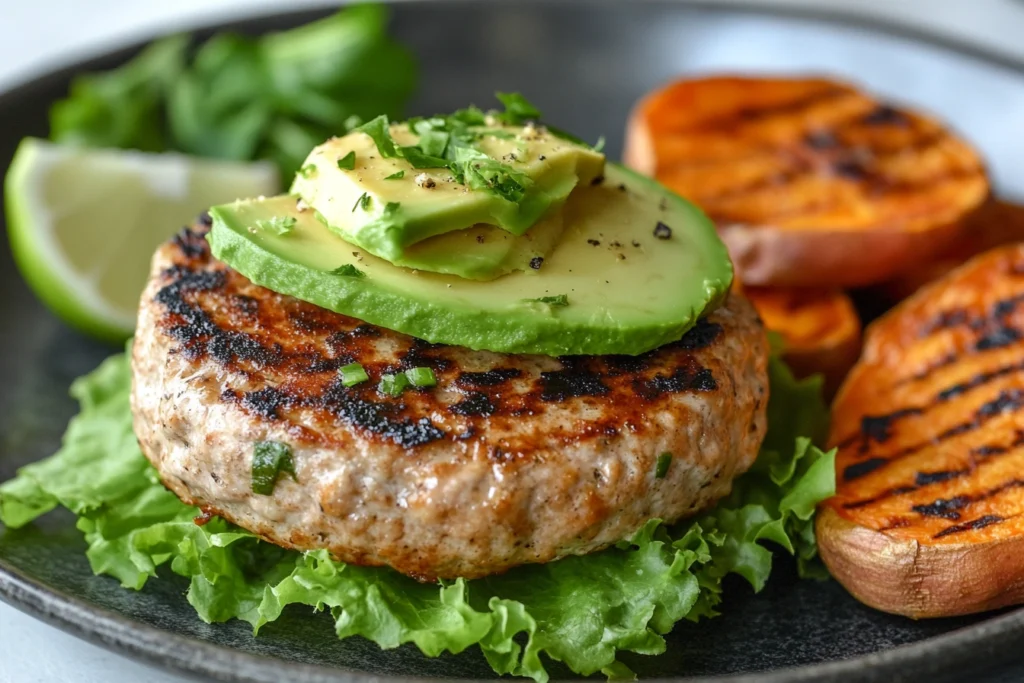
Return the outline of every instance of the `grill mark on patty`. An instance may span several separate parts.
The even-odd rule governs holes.
[[[356,392],[337,381],[330,385],[324,395],[312,399],[311,404],[326,409],[346,423],[388,440],[403,448],[414,448],[446,437],[446,433],[437,427],[426,416],[417,420],[393,417],[391,413],[394,409],[393,404],[378,402],[364,399]]]
[[[466,416],[492,416],[496,410],[494,405],[486,394],[479,392],[470,392],[464,399],[457,403],[452,405],[449,410],[457,415]]]
[[[501,385],[512,379],[518,378],[522,375],[522,371],[514,368],[495,368],[487,371],[477,372],[462,372],[455,380],[456,385],[463,388],[482,387],[492,387]]]

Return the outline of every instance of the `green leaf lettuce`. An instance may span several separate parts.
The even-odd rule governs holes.
[[[364,636],[386,649],[413,642],[428,657],[479,646],[495,671],[546,681],[545,658],[562,661],[580,675],[602,672],[613,679],[632,676],[616,655],[622,651],[655,655],[665,651],[664,635],[680,620],[713,616],[721,598],[723,576],[739,573],[758,591],[771,572],[772,554],[766,540],[795,554],[804,569],[814,569],[814,505],[834,492],[833,454],[820,451],[810,440],[823,432],[827,418],[815,381],[796,382],[780,361],[772,360],[769,434],[755,467],[736,481],[733,492],[709,512],[670,527],[652,519],[630,539],[606,551],[513,570],[502,576],[424,585],[387,569],[352,566],[334,561],[323,551],[303,553],[277,548],[216,517],[201,527],[192,520],[200,514],[163,488],[135,442],[129,409],[130,371],[126,356],[115,356],[72,386],[72,394],[81,402],[81,413],[71,421],[61,450],[51,458],[22,468],[16,478],[0,486],[0,519],[9,527],[19,527],[60,504],[76,513],[89,546],[88,557],[94,571],[115,577],[126,587],[139,589],[164,566],[191,581],[187,598],[205,622],[245,619],[257,631],[294,603],[330,611],[338,637]]]

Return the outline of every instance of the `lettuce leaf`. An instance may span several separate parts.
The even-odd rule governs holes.
[[[60,504],[75,512],[89,546],[87,553],[94,572],[115,577],[126,587],[140,590],[162,565],[191,580],[187,598],[206,623],[243,618],[257,631],[293,603],[330,611],[338,637],[364,636],[386,649],[413,642],[428,657],[478,646],[496,672],[548,681],[544,658],[561,661],[580,675],[602,672],[613,679],[633,676],[616,657],[622,651],[653,655],[666,651],[664,636],[679,620],[714,616],[722,597],[722,578],[735,572],[760,591],[771,572],[772,554],[767,541],[795,555],[805,572],[814,569],[813,517],[816,504],[834,492],[834,453],[823,453],[812,440],[825,432],[827,417],[817,380],[797,382],[780,361],[772,359],[769,433],[755,467],[736,481],[733,492],[711,511],[671,527],[652,519],[630,539],[602,552],[514,570],[493,578],[422,584],[387,569],[352,566],[334,561],[323,551],[302,553],[278,548],[216,517],[200,527],[193,520],[200,513],[164,489],[135,442],[129,409],[130,369],[126,356],[115,356],[71,387],[82,408],[70,424],[61,450],[49,459],[22,468],[16,478],[0,486],[0,521],[14,529]]]

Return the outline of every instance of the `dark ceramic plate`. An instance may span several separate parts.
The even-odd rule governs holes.
[[[394,31],[421,56],[425,80],[413,111],[430,114],[471,102],[488,103],[494,90],[521,90],[537,101],[550,120],[590,139],[608,135],[610,155],[620,153],[622,127],[632,102],[650,88],[680,73],[716,70],[829,72],[866,83],[873,90],[935,110],[971,137],[986,153],[1001,193],[1024,198],[1024,66],[913,35],[825,18],[635,0],[627,2],[412,3],[395,6]],[[183,598],[184,585],[174,577],[151,582],[140,594],[120,589],[113,579],[92,577],[70,515],[55,512],[30,529],[0,532],[0,597],[66,630],[123,653],[193,675],[235,681],[365,681],[372,677],[491,678],[489,667],[476,652],[428,660],[411,647],[384,652],[362,639],[335,640],[330,621],[297,609],[253,639],[246,624],[203,625]],[[783,561],[767,589],[756,597],[741,583],[730,587],[723,617],[699,625],[681,624],[671,636],[667,655],[627,659],[642,676],[668,678],[731,675],[726,681],[864,681],[980,679],[1024,680],[1024,667],[1014,670],[1012,660],[1024,641],[1024,611],[919,623],[878,613],[859,605],[836,583],[797,582],[791,565]],[[16,467],[53,453],[74,406],[66,394],[69,383],[114,350],[76,336],[41,308],[17,277],[6,249],[0,249],[0,480],[12,476]],[[0,97],[0,168],[4,168],[22,135],[45,135],[48,104],[65,93],[70,75],[80,70],[112,67],[133,52],[128,49],[38,78]],[[313,19],[314,13],[295,13],[241,22],[230,27],[251,33],[292,26]]]

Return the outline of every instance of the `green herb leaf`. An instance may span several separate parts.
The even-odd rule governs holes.
[[[525,97],[518,93],[507,93],[497,92],[496,97],[505,106],[505,111],[499,115],[500,120],[506,123],[516,125],[522,124],[528,121],[536,121],[541,118],[541,114],[538,108],[528,101]]]
[[[75,76],[68,96],[50,108],[51,136],[55,141],[92,147],[132,148],[155,152],[175,150],[200,156],[241,160],[266,159],[277,163],[283,179],[294,175],[313,147],[339,131],[346,132],[378,113],[396,117],[416,85],[416,64],[410,52],[387,37],[387,10],[378,4],[357,3],[321,20],[296,28],[255,38],[221,32],[197,48],[190,59],[189,35],[158,40],[125,65],[108,72]]]
[[[563,307],[569,305],[568,295],[562,294],[561,295],[549,296],[532,299],[525,299],[524,301],[526,302],[546,304],[555,307]]]
[[[311,178],[317,176],[317,167],[313,164],[306,164],[299,169],[298,174],[304,178]]]
[[[387,218],[394,216],[399,210],[402,204],[398,202],[387,202],[384,209],[383,214],[384,217]]]
[[[378,388],[378,392],[384,395],[392,397],[400,396],[411,383],[409,379],[405,373],[387,374],[382,376]]]
[[[288,474],[295,480],[295,472],[291,447],[286,444],[275,441],[262,441],[254,444],[252,463],[251,467],[252,477],[251,489],[255,493],[261,495],[272,495],[278,480],[283,474]]]
[[[671,453],[666,452],[659,455],[656,464],[655,479],[664,479],[672,462],[673,457]]]
[[[340,170],[352,170],[355,168],[356,156],[354,151],[350,151],[347,155],[337,160],[337,165]]]
[[[290,216],[275,216],[269,219],[263,219],[255,221],[257,228],[282,236],[291,232],[294,228],[297,222],[297,218]]]
[[[356,202],[353,206],[352,211],[353,213],[358,207],[364,211],[368,210],[372,204],[372,198],[368,193],[364,192],[357,198]]]
[[[395,158],[400,156],[390,132],[390,123],[387,115],[380,115],[373,119],[354,129],[353,132],[361,132],[367,134],[374,142],[381,156],[385,158]]]
[[[351,363],[339,369],[342,385],[346,387],[350,387],[368,381],[369,377],[363,366],[358,363]]]
[[[412,386],[417,387],[431,387],[436,386],[437,380],[433,369],[426,367],[416,367],[405,371],[405,374]]]
[[[390,175],[385,177],[384,180],[396,180],[404,178],[405,174],[405,170],[400,170]]]
[[[345,264],[331,271],[332,275],[358,278],[362,278],[366,277],[365,273],[351,264]]]

